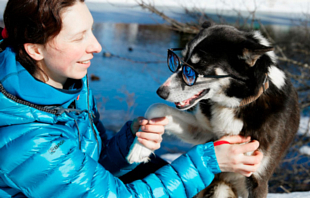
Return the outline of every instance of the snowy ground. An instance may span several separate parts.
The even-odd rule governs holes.
[[[127,21],[132,22],[131,18],[135,15],[143,13],[147,17],[149,17],[147,11],[140,8],[137,4],[137,2],[143,2],[154,5],[170,17],[174,13],[179,12],[180,8],[188,7],[189,8],[193,7],[197,8],[201,11],[207,12],[210,14],[217,14],[229,16],[230,15],[236,15],[236,11],[242,14],[242,16],[251,18],[250,13],[255,11],[255,18],[262,20],[267,20],[274,23],[287,24],[292,19],[305,19],[309,18],[310,10],[310,0],[247,0],[249,1],[241,0],[189,0],[191,1],[185,0],[85,0],[92,12],[111,12],[123,15],[124,10],[129,10],[132,15],[117,22],[125,22]],[[0,20],[2,19],[3,11],[5,7],[7,0],[0,0]],[[118,18],[117,14],[115,18]],[[95,6],[91,5],[95,4]]]
[[[292,13],[309,12],[310,6],[310,0],[296,0],[292,1],[286,0],[255,0],[257,1],[251,0],[247,1],[241,0],[227,1],[229,0],[209,0],[205,1],[199,0],[190,0],[192,1],[184,0],[144,0],[144,2],[153,4],[157,6],[170,6],[177,7],[181,6],[190,7],[196,7],[212,9],[230,10],[232,9],[245,10],[243,11],[258,9],[256,10],[267,12],[279,12]],[[97,2],[104,3],[106,2],[116,4],[123,4],[136,5],[137,0],[86,0],[89,2]],[[143,0],[138,0],[139,3]]]
[[[310,192],[293,192],[295,193],[283,194],[274,194],[272,193],[268,194],[267,198],[310,198]]]
[[[310,117],[301,117],[300,123],[300,127],[298,132],[301,136],[302,135],[306,133],[307,133],[307,136],[310,136],[310,132],[306,130],[310,128],[309,123],[310,125],[309,118]],[[301,154],[308,155],[310,156],[310,147],[305,145],[306,146],[302,146],[299,151],[300,151]]]

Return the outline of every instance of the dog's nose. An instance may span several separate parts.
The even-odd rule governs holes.
[[[160,87],[159,87],[156,93],[162,98],[166,100],[168,98],[169,94],[169,90],[167,86],[162,86]]]

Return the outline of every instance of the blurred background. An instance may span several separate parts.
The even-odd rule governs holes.
[[[96,98],[101,115],[101,119],[111,136],[119,130],[125,122],[138,116],[143,116],[148,106],[154,103],[165,103],[171,106],[174,105],[157,97],[156,90],[171,74],[167,67],[166,58],[168,48],[183,47],[199,30],[202,23],[207,20],[220,24],[228,24],[247,31],[260,30],[272,43],[279,60],[279,65],[290,77],[299,94],[299,101],[301,109],[301,119],[299,132],[287,154],[276,171],[269,184],[270,192],[277,193],[288,193],[296,191],[310,191],[310,134],[309,130],[310,80],[309,70],[310,56],[310,0],[304,0],[185,0],[85,0],[94,18],[94,33],[103,48],[101,53],[95,55],[88,73],[90,80],[90,85]],[[161,148],[156,153],[170,161],[188,150],[192,145],[182,142],[171,136],[165,135]],[[7,0],[0,0],[0,26],[3,26],[3,13]],[[310,197],[310,193],[301,197]]]

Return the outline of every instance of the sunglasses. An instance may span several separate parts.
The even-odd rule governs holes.
[[[185,48],[172,48],[168,49],[167,63],[169,68],[171,72],[176,73],[182,66],[182,78],[186,85],[191,86],[195,84],[197,80],[198,77],[209,78],[218,78],[233,77],[230,75],[204,75],[200,74],[190,65],[184,61],[179,58],[173,51],[180,51],[184,49]]]

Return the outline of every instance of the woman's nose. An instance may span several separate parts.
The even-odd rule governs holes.
[[[91,42],[87,49],[87,52],[90,53],[97,53],[101,52],[102,48],[100,44],[94,35],[92,34]]]

